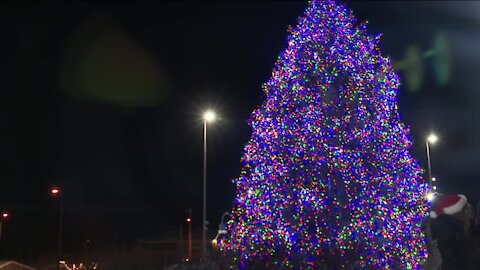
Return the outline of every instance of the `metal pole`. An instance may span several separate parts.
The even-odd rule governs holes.
[[[207,191],[206,187],[207,167],[207,122],[208,121],[204,120],[204,152],[203,173],[203,213],[202,240],[202,259],[205,260],[206,254],[206,234],[207,230],[206,217],[206,210],[207,212],[206,205]]]
[[[427,155],[428,171],[428,177],[429,177],[428,181],[430,188],[431,191],[432,187],[432,183],[431,166],[430,155],[429,144],[427,140],[426,143],[426,149]]]
[[[59,222],[59,226],[58,245],[58,254],[57,269],[60,270],[60,264],[62,252],[62,242],[63,224],[63,211],[64,207],[63,202],[63,194],[60,194],[60,205]]]
[[[188,223],[188,259],[191,260],[192,260],[192,211],[191,209],[187,210],[189,216],[188,216],[190,220]]]

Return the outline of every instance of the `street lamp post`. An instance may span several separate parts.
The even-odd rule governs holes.
[[[189,261],[192,260],[192,211],[190,208],[188,211],[187,209],[188,216],[187,220],[188,224],[188,259]]]
[[[206,241],[207,227],[206,213],[207,209],[207,191],[206,187],[207,175],[207,122],[211,122],[211,121],[215,120],[215,113],[211,111],[206,111],[203,116],[203,120],[204,126],[203,125],[204,133],[204,147],[203,170],[203,209],[202,232],[202,258],[204,261],[206,257],[206,253],[207,243]]]
[[[7,219],[8,219],[9,215],[9,213],[7,212],[2,212],[2,213],[0,217],[0,241],[1,239],[2,233],[3,221]]]
[[[227,215],[231,215],[230,214],[229,212],[225,212],[222,216],[221,218],[221,222],[220,222],[218,231],[216,236],[212,241],[212,242],[214,245],[218,245],[218,239],[220,235],[224,235],[227,234],[226,225],[224,220]]]
[[[230,214],[229,212],[225,212],[222,216],[221,218],[221,222],[219,226],[218,234],[225,234],[227,233],[226,229],[226,225],[224,220],[227,215],[231,215]]]
[[[63,207],[64,209],[63,202],[63,195],[59,187],[52,187],[50,190],[51,195],[54,197],[59,197],[60,202],[59,219],[58,243],[57,266],[57,270],[60,270],[60,265],[62,250],[62,244],[63,224]]]
[[[429,143],[434,144],[438,139],[438,137],[434,134],[432,133],[427,137],[426,142],[427,161],[428,165],[428,177],[429,177],[428,181],[430,188],[431,190],[432,188],[432,180],[430,154],[430,150]]]

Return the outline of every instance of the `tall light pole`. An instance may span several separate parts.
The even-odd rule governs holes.
[[[188,259],[189,261],[192,260],[192,210],[190,209],[186,211],[188,214],[188,216],[186,220],[188,224]]]
[[[62,250],[62,243],[63,223],[63,195],[59,187],[52,187],[50,190],[50,194],[54,197],[58,197],[60,201],[59,220],[58,242],[58,247],[57,270],[60,270],[60,265]]]
[[[7,212],[2,212],[1,216],[0,217],[0,241],[1,239],[2,233],[3,221],[7,220],[9,216],[9,213]]]
[[[207,122],[211,122],[215,120],[215,113],[211,111],[207,111],[203,114],[204,132],[204,149],[203,172],[203,209],[202,232],[202,259],[205,260],[206,256],[207,240],[206,242],[207,226],[206,216],[207,206],[206,208],[207,202],[207,191],[206,187],[207,175]]]
[[[435,134],[432,133],[427,137],[426,142],[427,161],[428,165],[428,178],[429,176],[428,182],[430,187],[430,191],[432,188],[432,180],[431,167],[430,154],[430,150],[429,143],[433,144],[437,142],[438,138]]]

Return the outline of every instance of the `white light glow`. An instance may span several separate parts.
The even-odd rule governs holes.
[[[208,111],[204,113],[203,118],[206,122],[210,122],[214,120],[215,120],[216,116],[214,112],[210,111]]]
[[[434,134],[433,133],[431,134],[427,137],[427,141],[432,144],[436,143],[438,141],[438,137]]]

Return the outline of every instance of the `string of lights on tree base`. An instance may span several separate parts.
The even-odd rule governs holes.
[[[357,23],[353,13],[344,6],[333,1],[310,1],[304,16],[300,18],[296,27],[289,29],[288,46],[279,56],[269,81],[263,85],[264,103],[254,110],[249,121],[253,133],[244,150],[242,171],[235,181],[236,197],[228,227],[229,238],[220,248],[234,258],[234,269],[419,269],[427,255],[424,237],[419,226],[427,211],[427,205],[424,197],[429,189],[422,179],[422,169],[409,153],[411,145],[408,127],[401,123],[397,105],[399,79],[387,57],[383,57],[378,46],[380,35],[368,35],[365,23]]]

